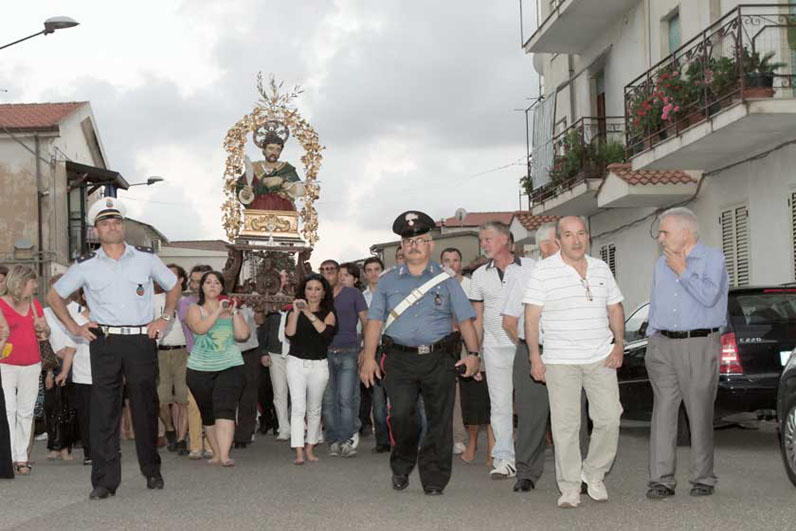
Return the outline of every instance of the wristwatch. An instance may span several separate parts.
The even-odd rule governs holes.
[[[480,357],[480,352],[476,351],[468,351],[468,355],[474,356],[476,357]]]
[[[164,312],[160,315],[160,319],[164,320],[164,321],[168,322],[172,320],[173,316],[172,314],[168,314]]]
[[[310,319],[310,322],[314,323],[314,321],[315,323],[318,319],[319,318],[313,315]]]

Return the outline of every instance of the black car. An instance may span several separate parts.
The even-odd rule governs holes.
[[[775,419],[777,404],[777,392],[780,376],[792,350],[796,347],[796,288],[780,286],[765,287],[739,287],[729,289],[727,324],[721,331],[721,345],[718,392],[715,407],[715,421],[717,425],[731,424],[751,417]],[[649,306],[647,302],[633,312],[626,322],[624,362],[618,373],[621,400],[626,419],[647,420],[651,418],[653,395],[644,361],[647,345],[646,331]],[[678,440],[681,444],[688,443],[688,430],[685,409],[681,407]]]
[[[794,350],[781,375],[777,401],[777,408],[779,424],[780,447],[787,475],[792,483],[796,486],[796,350]]]

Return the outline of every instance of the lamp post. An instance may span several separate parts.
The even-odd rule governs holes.
[[[7,44],[0,47],[0,50],[14,45],[40,35],[48,35],[55,32],[57,30],[69,28],[79,25],[79,23],[70,17],[59,16],[48,18],[44,23],[44,30]]]
[[[165,179],[161,177],[157,176],[151,176],[144,182],[129,184],[128,187],[146,185],[148,186],[159,182],[163,182]]]

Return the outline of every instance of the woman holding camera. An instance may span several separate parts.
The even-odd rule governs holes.
[[[303,279],[296,292],[299,297],[293,303],[293,309],[288,315],[285,330],[286,337],[290,339],[290,348],[287,360],[287,379],[292,404],[291,417],[291,445],[296,451],[295,465],[303,465],[306,459],[312,463],[318,460],[313,451],[321,436],[320,421],[323,396],[329,377],[327,357],[327,349],[337,329],[332,291],[326,279],[321,275],[313,273]],[[306,442],[304,436],[305,416],[307,429]]]
[[[222,274],[216,271],[208,271],[201,278],[197,303],[190,306],[185,320],[194,337],[194,345],[187,363],[186,382],[198,405],[207,437],[215,456],[207,462],[228,467],[234,466],[235,462],[229,456],[235,429],[236,408],[245,384],[244,362],[236,341],[245,341],[251,332],[237,307],[237,302],[227,298]]]

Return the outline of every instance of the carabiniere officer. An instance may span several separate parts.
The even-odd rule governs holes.
[[[381,370],[375,360],[382,326],[410,294],[443,272],[443,266],[429,259],[435,245],[429,233],[435,225],[433,219],[420,211],[409,211],[398,216],[393,225],[393,231],[400,236],[406,263],[387,272],[380,280],[370,306],[360,373],[361,381],[367,386],[373,385],[376,378],[382,378],[391,407],[390,426],[395,443],[391,454],[392,488],[402,490],[408,486],[408,477],[417,462],[423,491],[429,495],[440,495],[450,479],[452,466],[452,422],[457,372],[461,366],[465,377],[476,375],[479,366],[478,341],[473,324],[475,312],[455,277],[449,277],[429,289],[385,329],[382,341],[383,356]],[[416,408],[419,392],[423,395],[428,422],[428,430],[418,455],[419,427]],[[457,321],[469,354],[459,361],[459,334],[453,332],[453,318]]]
[[[90,437],[92,448],[92,491],[89,499],[104,499],[115,493],[121,481],[120,442],[120,424],[122,401],[122,387],[126,382],[136,437],[135,442],[140,468],[150,489],[162,489],[164,484],[160,469],[161,462],[156,445],[159,406],[157,393],[158,365],[156,340],[173,316],[180,293],[180,286],[175,276],[150,248],[132,246],[125,243],[124,206],[116,197],[100,198],[89,210],[88,220],[101,244],[101,248],[78,259],[48,293],[48,301],[58,317],[73,335],[90,340],[91,371],[93,380],[90,415]],[[66,309],[66,298],[82,286],[90,312],[90,322],[79,327]],[[153,320],[153,278],[167,293],[164,314]]]

